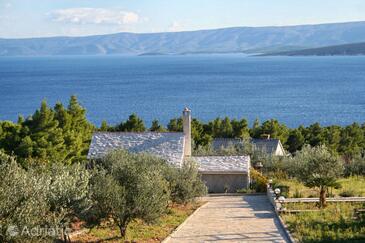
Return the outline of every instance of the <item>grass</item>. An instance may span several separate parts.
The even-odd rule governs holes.
[[[127,233],[125,241],[130,242],[160,242],[165,238],[179,225],[191,214],[199,207],[204,203],[200,202],[198,203],[192,203],[184,205],[176,205],[170,206],[166,214],[157,219],[155,223],[151,224],[147,224],[140,220],[136,220],[132,222],[128,225]],[[109,222],[106,222],[100,226],[91,229],[88,233],[82,234],[73,238],[71,242],[124,242],[119,236],[119,230]]]
[[[297,214],[283,214],[282,217],[288,226],[289,229],[297,239],[301,242],[365,242],[365,222],[353,219],[353,210],[356,208],[364,208],[365,204],[355,203],[330,203],[326,209],[316,212],[305,212]],[[312,208],[316,207],[314,204],[296,205],[296,209]]]
[[[342,188],[334,189],[336,188],[330,188],[329,191],[330,196],[335,197],[342,196],[346,196],[365,197],[365,177],[361,176],[352,176],[354,177],[343,178],[338,180]],[[301,183],[295,179],[278,179],[274,182],[281,185],[285,185],[289,186],[289,193],[288,197],[291,198],[296,197],[294,198],[303,197],[318,197],[319,193],[317,189],[308,188]]]

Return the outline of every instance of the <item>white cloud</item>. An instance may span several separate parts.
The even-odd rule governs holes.
[[[184,26],[180,23],[178,21],[174,21],[168,28],[168,31],[175,32],[182,31],[184,28]]]
[[[57,22],[61,22],[79,24],[101,24],[118,25],[131,24],[139,22],[140,18],[138,14],[134,12],[130,12],[126,11],[101,8],[71,8],[67,9],[62,9],[56,10],[50,13],[52,20]]]

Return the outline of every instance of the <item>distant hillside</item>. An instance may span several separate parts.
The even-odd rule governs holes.
[[[306,48],[313,48],[334,45],[339,45],[365,41],[365,22],[353,22],[347,23],[312,25],[277,27],[240,27],[209,30],[180,32],[152,33],[143,34],[127,33],[81,37],[63,37],[41,38],[19,39],[0,39],[0,56],[16,56],[23,55],[28,56],[51,55],[95,55],[128,54],[136,55],[156,53],[165,54],[204,53],[230,53],[234,52],[255,53],[263,53],[296,50]]]
[[[347,44],[341,45],[331,46],[319,48],[315,48],[299,50],[293,51],[279,52],[268,54],[266,55],[285,56],[325,56],[346,55],[365,55],[365,42],[361,43]]]

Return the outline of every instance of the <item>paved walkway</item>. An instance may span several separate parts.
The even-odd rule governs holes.
[[[189,242],[208,242],[212,241],[231,242],[288,242],[282,229],[269,202],[265,196],[261,195],[255,196],[224,196],[206,197],[207,203],[202,207],[182,225],[182,227],[172,234],[171,238],[166,241],[170,243]]]

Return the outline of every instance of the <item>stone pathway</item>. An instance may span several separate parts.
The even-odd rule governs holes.
[[[207,203],[201,208],[191,217],[175,232],[171,236],[166,242],[172,243],[187,242],[208,242],[212,241],[231,242],[288,242],[284,232],[266,196],[262,195],[257,195],[253,196],[224,196],[206,197]]]

